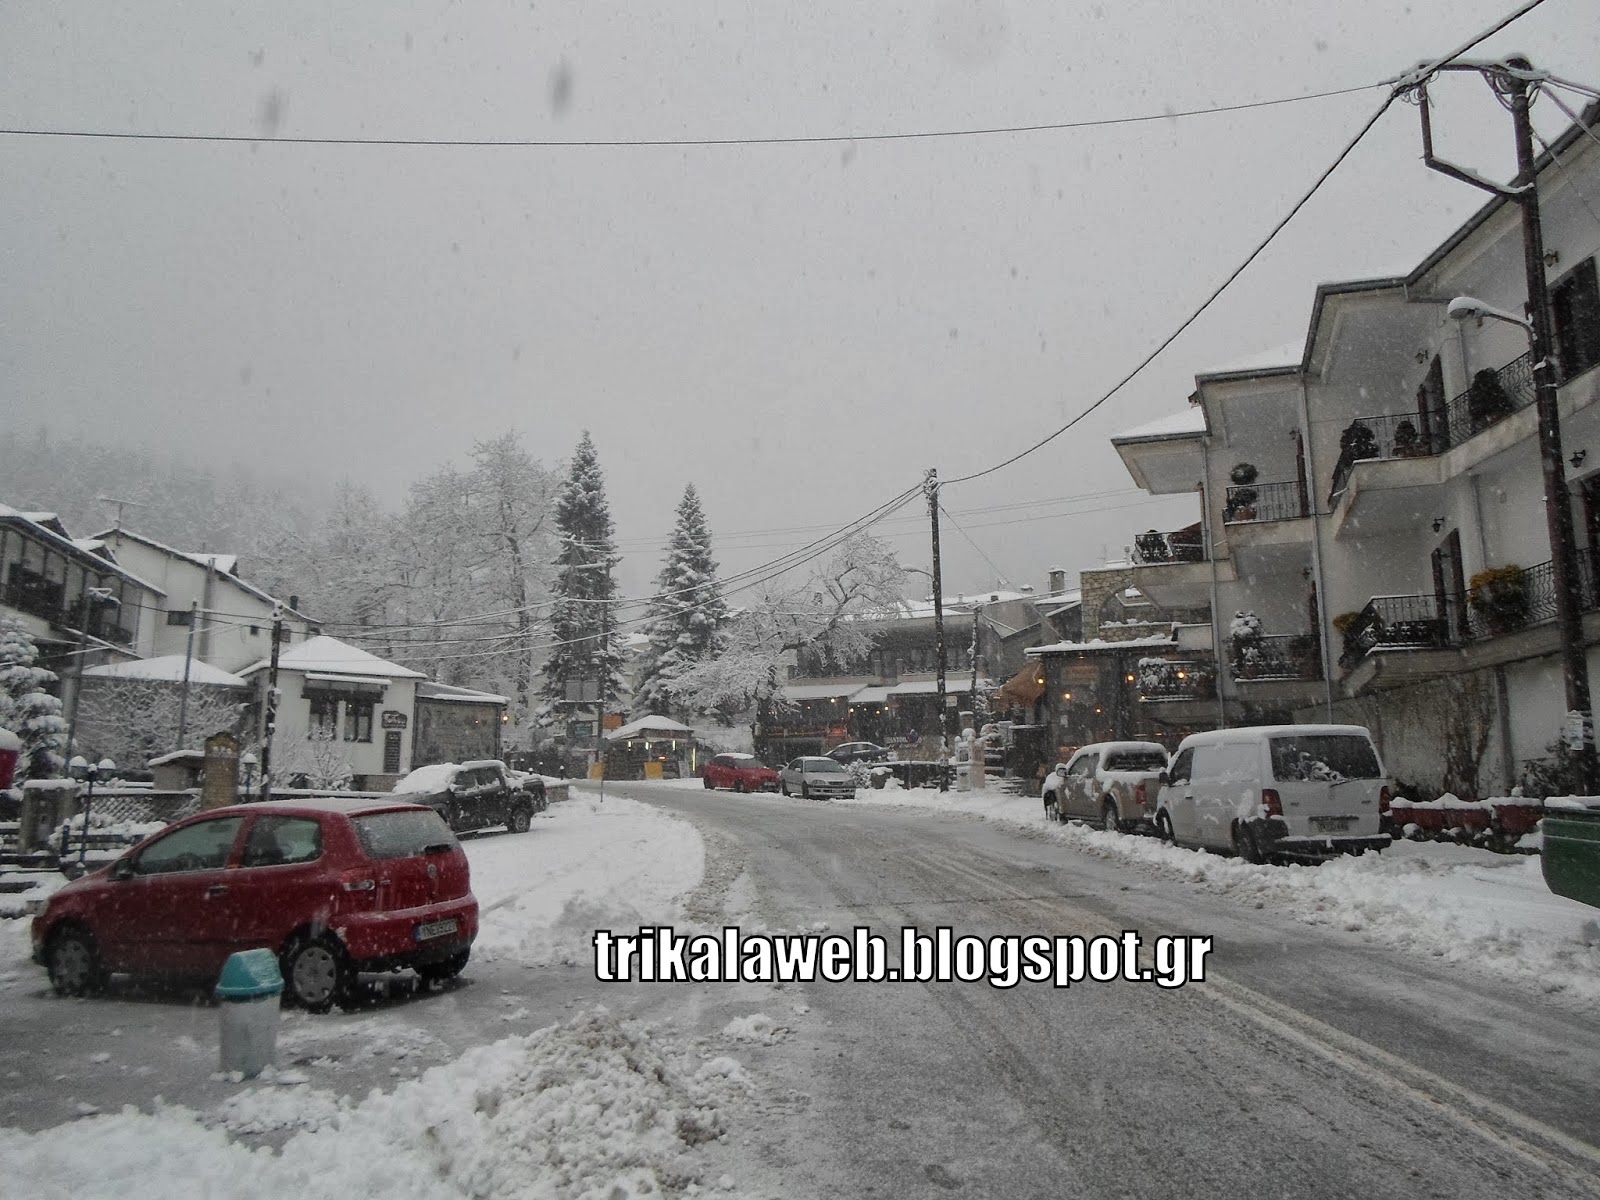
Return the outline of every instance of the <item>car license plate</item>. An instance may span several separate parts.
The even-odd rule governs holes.
[[[458,926],[457,920],[452,918],[423,924],[416,928],[415,937],[418,942],[457,932]]]
[[[1310,820],[1311,827],[1315,830],[1322,832],[1341,832],[1349,828],[1354,822],[1356,818],[1352,816],[1312,816]]]

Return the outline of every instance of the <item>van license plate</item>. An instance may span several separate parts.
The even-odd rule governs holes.
[[[1311,827],[1315,830],[1322,832],[1342,832],[1349,828],[1357,818],[1350,816],[1312,816],[1310,820]]]
[[[415,936],[418,942],[457,932],[458,925],[456,919],[446,919],[420,925],[416,928]]]

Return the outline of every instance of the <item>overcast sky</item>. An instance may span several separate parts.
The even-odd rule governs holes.
[[[725,572],[771,558],[914,484],[929,466],[948,478],[990,465],[1046,434],[1104,391],[1188,314],[1297,198],[1382,99],[1378,90],[1244,112],[1087,129],[941,139],[699,147],[365,147],[0,137],[0,423],[180,448],[289,479],[350,475],[397,504],[408,481],[510,426],[552,464],[591,428],[605,470],[630,592],[646,588],[685,482],[701,489]],[[93,4],[14,0],[0,8],[0,126],[262,136],[591,140],[832,136],[1039,124],[1160,114],[1373,84],[1463,41],[1515,7],[1512,0],[1034,4],[983,1],[463,3]],[[1422,168],[1415,109],[1398,104],[1268,253],[1140,379],[1071,434],[1006,471],[946,493],[945,504],[992,561],[946,527],[950,590],[1096,565],[1142,530],[1195,520],[1195,502],[1141,499],[1108,443],[1109,435],[1183,407],[1195,372],[1303,337],[1316,283],[1409,270],[1486,198]],[[1550,0],[1476,53],[1520,51],[1560,75],[1600,83],[1600,4]],[[1510,164],[1510,121],[1475,78],[1458,77],[1435,91],[1442,149],[1493,174]],[[909,564],[928,565],[926,521],[912,509],[887,532]]]

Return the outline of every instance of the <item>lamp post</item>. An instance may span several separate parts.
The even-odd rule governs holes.
[[[1570,495],[1563,462],[1556,386],[1552,374],[1549,322],[1539,318],[1547,312],[1541,257],[1537,271],[1530,265],[1529,282],[1539,281],[1531,305],[1532,320],[1469,296],[1459,296],[1450,301],[1446,311],[1452,319],[1490,319],[1517,326],[1528,337],[1534,382],[1553,583],[1569,726],[1564,739],[1576,754],[1583,794],[1594,795],[1600,788],[1600,767],[1597,763],[1591,712],[1591,693],[1582,628],[1582,602]],[[1531,243],[1543,246],[1537,236]]]
[[[82,819],[78,863],[81,870],[85,865],[95,782],[102,777],[109,778],[116,769],[116,763],[108,757],[102,758],[98,763],[90,764],[82,755],[76,755],[68,762],[68,772],[74,778],[88,782]],[[64,843],[62,848],[65,855],[67,847]]]
[[[240,766],[243,772],[242,791],[247,796],[252,794],[254,774],[259,762],[254,752],[247,751],[239,758]]]

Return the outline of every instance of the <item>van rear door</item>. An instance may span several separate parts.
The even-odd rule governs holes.
[[[1278,792],[1288,837],[1371,836],[1379,833],[1379,800],[1384,781],[1376,751],[1367,735],[1350,732],[1312,732],[1269,737],[1272,787]]]

